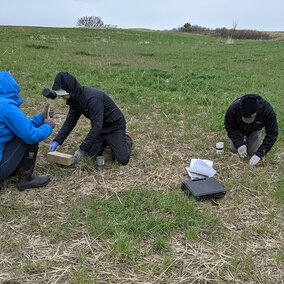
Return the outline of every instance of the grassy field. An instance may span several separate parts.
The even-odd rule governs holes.
[[[11,27],[0,26],[0,57],[1,71],[10,71],[19,84],[24,102],[22,109],[29,117],[41,112],[46,102],[41,93],[44,88],[51,87],[57,72],[67,71],[75,76],[81,84],[101,89],[110,95],[125,114],[128,129],[134,135],[136,147],[127,166],[121,167],[111,164],[108,151],[104,154],[107,160],[105,170],[99,173],[91,160],[87,158],[77,166],[62,167],[47,163],[46,156],[49,145],[63,123],[68,110],[63,100],[54,100],[56,127],[54,133],[40,144],[36,174],[49,174],[52,180],[46,188],[19,192],[16,188],[16,178],[11,178],[1,183],[0,200],[0,283],[284,283],[284,205],[284,134],[284,83],[284,41],[234,41],[179,33],[110,29],[78,29]],[[255,167],[249,167],[248,160],[242,161],[228,150],[229,144],[223,124],[225,112],[231,102],[246,93],[257,93],[271,103],[277,115],[280,132],[278,139],[270,153]],[[218,206],[189,199],[180,189],[182,181],[188,178],[185,168],[193,157],[213,160],[217,179],[228,191]],[[82,119],[58,151],[73,154],[89,131],[89,120]],[[222,156],[215,153],[215,143],[225,141],[225,152]]]

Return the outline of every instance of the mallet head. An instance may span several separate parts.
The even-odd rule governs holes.
[[[55,99],[57,96],[56,92],[52,90],[48,89],[44,89],[42,93],[43,96],[49,99]]]

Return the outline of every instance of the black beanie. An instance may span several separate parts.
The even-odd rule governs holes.
[[[247,96],[249,97],[244,97],[241,101],[240,107],[243,118],[244,117],[250,118],[255,116],[257,112],[258,106],[257,99],[254,97]]]

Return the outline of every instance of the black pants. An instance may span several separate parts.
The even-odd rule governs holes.
[[[1,181],[13,174],[18,167],[25,154],[29,149],[32,146],[27,144],[19,138],[17,136],[7,143],[4,149],[1,162],[0,163],[0,181]]]
[[[106,146],[109,145],[111,149],[111,155],[113,160],[118,162],[119,164],[126,165],[128,162],[130,158],[131,146],[131,141],[130,137],[126,135],[125,129],[120,129],[110,133],[102,134],[99,137],[99,138],[94,141],[93,146],[88,150],[87,154],[94,157],[94,158],[102,154]]]

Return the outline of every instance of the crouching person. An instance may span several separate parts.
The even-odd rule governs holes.
[[[235,100],[228,109],[225,116],[225,127],[231,142],[230,147],[231,151],[239,154],[240,158],[245,158],[249,155],[252,156],[249,161],[249,164],[253,166],[257,164],[270,150],[276,141],[278,134],[278,126],[275,112],[269,102],[268,102],[260,96],[255,94],[248,94]],[[262,142],[262,128],[265,128],[265,136]]]
[[[91,126],[90,130],[73,157],[73,164],[78,163],[84,155],[88,155],[94,158],[101,155],[107,145],[110,145],[112,160],[122,165],[126,165],[130,158],[131,147],[133,149],[133,142],[130,135],[126,134],[126,121],[121,111],[109,96],[103,92],[99,90],[85,86],[81,86],[74,76],[66,72],[61,72],[56,75],[52,89],[56,94],[66,100],[66,104],[69,105],[69,111],[65,121],[62,127],[49,148],[51,152],[61,145],[73,129],[81,115],[83,115],[90,120]]]
[[[30,121],[19,108],[23,101],[19,96],[20,89],[17,83],[10,73],[6,72],[0,72],[0,182],[12,175],[18,173],[18,189],[23,192],[25,189],[42,187],[48,184],[50,180],[48,176],[33,176],[33,171],[35,166],[38,149],[38,143],[46,139],[52,132],[55,125],[52,119],[47,119],[47,114],[49,105],[46,106],[42,114],[37,114]]]

